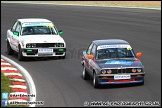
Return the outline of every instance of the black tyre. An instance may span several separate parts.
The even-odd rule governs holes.
[[[7,54],[9,55],[13,55],[14,53],[14,49],[13,51],[8,41],[7,42]]]
[[[22,50],[20,46],[19,46],[18,59],[19,61],[23,61],[25,58],[22,54]]]
[[[84,80],[89,80],[90,78],[90,76],[87,71],[85,67],[83,69],[83,75],[82,73],[83,77]]]
[[[65,59],[66,57],[66,52],[64,56],[60,56],[57,58],[61,59]]]
[[[144,85],[144,78],[143,77],[143,82],[141,83],[140,84],[140,85]]]
[[[98,77],[97,77],[95,72],[94,71],[93,78],[93,84],[94,88],[98,88],[99,86],[98,81]]]
[[[65,56],[62,56],[59,58],[64,59],[65,59]]]

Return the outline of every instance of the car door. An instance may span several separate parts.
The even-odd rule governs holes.
[[[10,41],[10,44],[11,48],[15,50],[15,48],[13,36],[13,31],[17,30],[16,29],[16,25],[17,27],[18,22],[16,21],[11,28],[11,30],[10,28],[7,32],[7,37]]]
[[[91,54],[92,46],[93,48],[93,43],[91,43],[86,51],[85,58],[85,65],[88,71],[90,72],[90,68],[89,63],[90,59],[89,61],[88,56],[89,55]]]
[[[16,27],[15,31],[19,32],[19,33],[18,37],[17,35],[13,35],[14,48],[18,51],[19,38],[19,37],[21,33],[21,25],[18,21],[18,23]]]
[[[92,47],[91,52],[90,50],[90,54],[94,56],[94,57],[93,61],[92,59],[89,59],[89,69],[92,75],[93,73],[93,69],[95,69],[95,60],[96,50],[96,46],[95,43]]]

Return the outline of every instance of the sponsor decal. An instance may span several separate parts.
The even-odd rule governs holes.
[[[132,49],[130,45],[125,45],[121,44],[123,45],[102,45],[97,47],[97,50],[101,49],[114,48],[127,48],[127,50],[131,50]]]
[[[22,27],[35,26],[46,26],[50,28],[54,26],[53,25],[52,23],[44,23],[35,22],[31,23],[23,23]]]
[[[114,78],[115,80],[120,79],[130,79],[132,77],[129,75],[115,75]]]
[[[118,64],[131,65],[133,62],[134,61],[126,60],[109,60],[104,64]]]

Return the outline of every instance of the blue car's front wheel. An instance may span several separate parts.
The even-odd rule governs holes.
[[[97,77],[95,72],[94,71],[93,78],[93,84],[94,88],[98,88],[99,86],[98,81],[98,77]]]
[[[87,71],[84,65],[83,68],[83,79],[85,80],[89,80],[90,78],[90,76]]]

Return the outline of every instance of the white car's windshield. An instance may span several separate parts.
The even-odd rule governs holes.
[[[54,27],[44,26],[26,26],[28,27],[23,27],[22,30],[22,35],[39,35],[52,34],[57,34],[57,32],[55,28]]]
[[[98,49],[96,55],[96,59],[103,59],[118,58],[130,58],[134,57],[135,54],[133,50],[131,49],[133,48],[106,48],[102,49]]]

